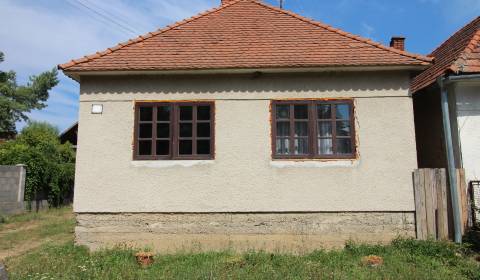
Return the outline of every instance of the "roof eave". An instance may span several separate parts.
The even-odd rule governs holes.
[[[245,74],[258,72],[267,73],[301,73],[324,72],[354,72],[359,71],[363,72],[382,71],[421,71],[427,68],[430,64],[419,64],[417,65],[384,65],[362,66],[336,66],[314,67],[302,67],[280,68],[234,68],[212,69],[195,69],[173,70],[106,70],[102,71],[70,70],[63,70],[64,74],[80,83],[80,76],[108,76],[131,75],[190,75],[213,74]]]

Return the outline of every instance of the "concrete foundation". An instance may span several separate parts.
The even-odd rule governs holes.
[[[415,221],[413,212],[324,212],[320,213],[272,213],[267,214],[222,213],[176,214],[144,213],[97,214],[77,213],[76,244],[85,245],[93,250],[118,245],[124,245],[136,247],[152,247],[156,252],[163,253],[182,251],[206,251],[232,249],[238,251],[244,251],[252,249],[259,250],[299,253],[304,253],[320,248],[330,248],[341,247],[349,240],[371,243],[386,243],[399,236],[410,237],[415,237]]]

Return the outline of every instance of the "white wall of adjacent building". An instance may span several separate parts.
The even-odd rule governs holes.
[[[466,178],[468,183],[471,181],[480,181],[480,84],[470,82],[456,84],[454,90],[455,94],[458,132],[460,143],[462,165],[465,170]],[[480,207],[480,187],[475,189],[477,207]]]

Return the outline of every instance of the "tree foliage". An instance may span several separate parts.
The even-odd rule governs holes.
[[[57,73],[57,69],[53,69],[50,71],[44,72],[37,76],[31,76],[28,83],[24,86],[18,85],[16,79],[16,74],[14,71],[0,72],[0,137],[8,137],[16,133],[15,124],[19,120],[28,121],[27,113],[35,109],[41,109],[46,107],[46,102],[49,96],[49,90],[58,84]],[[4,54],[0,52],[0,64],[4,59]]]
[[[47,194],[50,205],[57,206],[61,204],[73,186],[74,176],[74,169],[75,155],[73,147],[70,143],[61,144],[58,138],[58,130],[54,127],[46,123],[31,122],[24,128],[16,139],[8,141],[0,146],[0,165],[8,165],[25,164],[27,169],[26,183],[25,188],[25,200],[29,201],[35,199],[37,194],[42,193]]]

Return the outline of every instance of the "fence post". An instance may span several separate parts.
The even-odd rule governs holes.
[[[436,182],[437,192],[437,222],[438,238],[441,240],[448,240],[448,215],[447,194],[446,169],[436,169],[436,178],[437,184]]]
[[[415,204],[415,208],[417,235],[417,239],[425,240],[427,238],[426,217],[425,198],[424,177],[424,173],[423,169],[418,169],[414,171],[413,177],[414,183]]]

